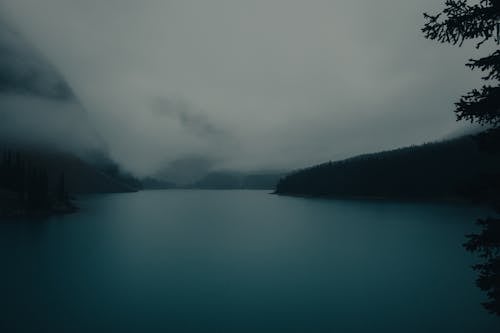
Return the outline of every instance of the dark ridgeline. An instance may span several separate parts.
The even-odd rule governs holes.
[[[500,157],[481,153],[473,137],[468,136],[447,141],[427,144],[360,156],[336,162],[330,162],[304,169],[291,174],[280,180],[276,189],[276,193],[281,194],[311,196],[362,197],[372,198],[448,200],[461,198],[468,194],[481,195],[474,186],[480,178],[492,172],[500,167]]]
[[[61,173],[60,178],[56,187],[51,187],[47,170],[37,166],[19,152],[5,151],[0,162],[0,217],[14,217],[30,215],[43,215],[59,213],[69,213],[73,212],[77,209],[72,203],[67,192],[63,173]]]

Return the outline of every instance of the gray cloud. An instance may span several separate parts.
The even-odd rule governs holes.
[[[1,22],[0,23],[0,93],[5,94],[18,94],[35,96],[43,98],[69,101],[74,99],[73,93],[68,85],[62,77],[43,59],[28,45],[23,40],[21,36]]]
[[[422,12],[440,8],[440,3],[433,0],[412,1],[390,0],[254,0],[170,0],[0,0],[3,16],[26,36],[62,73],[88,110],[91,119],[108,144],[112,156],[127,169],[141,175],[155,173],[176,160],[202,155],[218,163],[213,167],[246,169],[265,168],[292,168],[357,154],[439,139],[466,126],[455,122],[453,103],[459,95],[478,85],[480,74],[470,72],[462,65],[478,53],[472,46],[459,49],[439,45],[424,39],[420,31],[423,21]],[[151,95],[167,101],[162,115],[151,111]],[[230,133],[220,140],[219,132]]]
[[[86,116],[78,103],[67,103],[24,95],[1,95],[0,100],[0,144],[14,144],[31,147],[37,147],[45,149],[50,148],[61,151],[70,152],[83,157],[99,152],[103,152],[103,146],[100,138],[89,124]]]
[[[153,114],[161,116],[166,116],[169,121],[177,121],[185,130],[203,138],[212,139],[222,139],[228,137],[227,131],[217,128],[207,117],[201,110],[197,110],[186,102],[178,99],[171,99],[163,97],[154,100],[153,105]]]
[[[86,114],[63,77],[27,43],[23,39],[19,34],[0,22],[0,146],[9,145],[25,146],[69,152],[84,157],[104,154],[104,145],[96,131],[92,127]]]

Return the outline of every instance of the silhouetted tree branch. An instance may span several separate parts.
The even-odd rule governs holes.
[[[459,0],[447,0],[443,11],[435,15],[424,13],[427,22],[422,30],[426,38],[444,43],[462,46],[466,40],[476,40],[476,48],[480,48],[485,43],[492,40],[499,44],[500,24],[500,0],[483,0],[479,1]],[[455,112],[458,120],[464,120],[483,125],[490,125],[490,130],[479,136],[479,141],[482,147],[486,147],[490,151],[499,152],[500,134],[500,51],[496,50],[489,55],[479,59],[472,59],[465,65],[473,70],[478,70],[486,72],[482,79],[489,82],[479,89],[475,89],[463,96],[456,104]],[[478,254],[485,261],[473,267],[478,273],[477,286],[487,292],[488,301],[483,304],[486,309],[492,313],[500,315],[500,219],[496,218],[478,219],[477,224],[483,229],[480,233],[467,236],[468,240],[464,245],[467,250]],[[490,175],[490,182],[484,188],[483,200],[493,206],[496,210],[500,212],[500,185],[498,181],[499,175],[498,173]]]

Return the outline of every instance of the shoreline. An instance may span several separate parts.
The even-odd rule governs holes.
[[[73,214],[77,213],[80,209],[77,205],[72,202],[68,202],[64,203],[57,203],[53,205],[48,209],[44,210],[37,210],[15,209],[6,210],[0,211],[0,222],[9,222],[16,221],[22,219],[32,219],[48,218],[54,216],[60,216]]]
[[[320,195],[306,194],[286,193],[282,193],[275,191],[268,193],[274,195],[288,197],[292,197],[308,199],[315,199],[338,200],[350,200],[373,201],[381,202],[384,201],[396,202],[417,203],[441,203],[460,204],[477,205],[481,205],[481,203],[466,199],[462,197],[401,197],[379,196],[345,195]]]

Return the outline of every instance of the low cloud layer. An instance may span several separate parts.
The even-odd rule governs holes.
[[[0,21],[0,93],[5,94],[14,94],[39,97],[52,100],[67,101],[74,99],[72,91],[63,78],[58,75],[57,70],[52,67],[33,50],[30,45],[26,44],[21,36]]]
[[[254,1],[224,0],[142,0],[0,0],[2,16],[45,55],[65,77],[87,110],[91,120],[108,145],[111,155],[126,169],[140,175],[159,173],[174,161],[196,156],[214,161],[213,168],[252,169],[289,169],[363,153],[441,139],[465,126],[454,122],[453,103],[461,94],[478,85],[480,75],[468,71],[462,64],[478,53],[472,46],[458,49],[425,40],[420,31],[423,21],[422,12],[440,9],[440,3],[433,0],[414,1],[326,0],[258,0]]]
[[[98,135],[89,124],[86,115],[79,105],[74,102],[68,103],[23,95],[0,95],[0,145],[29,147],[69,152],[84,158],[98,153],[102,155],[104,146]]]
[[[163,97],[161,97],[154,101],[152,108],[153,108],[153,114],[158,116],[160,121],[162,117],[166,117],[168,122],[177,122],[185,131],[202,138],[215,139],[225,139],[228,135],[227,131],[219,128],[213,124],[203,111],[192,107],[184,101],[180,100],[173,100]]]
[[[84,157],[97,154],[103,155],[105,145],[91,125],[87,115],[77,100],[68,84],[59,74],[56,69],[38,54],[36,50],[26,43],[20,35],[4,24],[0,22],[0,144],[1,148],[13,146],[55,150],[69,152]]]

